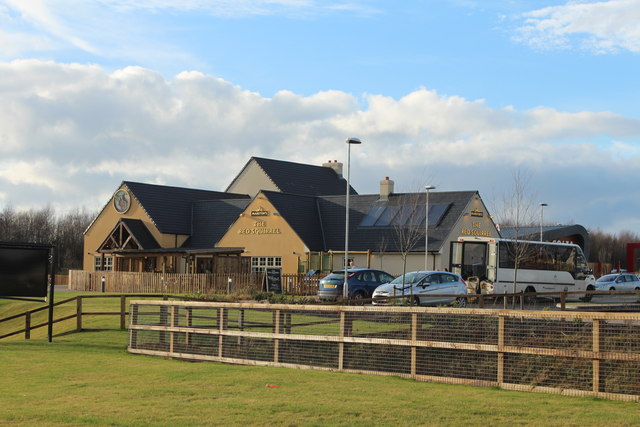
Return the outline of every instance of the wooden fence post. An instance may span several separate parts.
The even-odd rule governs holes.
[[[82,331],[82,297],[77,295],[76,300],[76,331],[78,332]]]
[[[411,313],[411,341],[415,343],[417,341],[418,317],[418,313]],[[417,348],[415,344],[411,348],[411,368],[410,366],[411,377],[415,377],[417,372],[416,368],[417,358]]]
[[[222,335],[224,328],[225,324],[224,326],[225,309],[221,307],[222,308],[218,308],[218,330],[219,328],[218,357],[222,358],[223,354],[223,335]]]
[[[345,338],[345,312],[340,310],[339,336],[341,338]],[[339,344],[338,365],[338,369],[341,370],[343,369],[344,351],[344,342],[340,340]]]
[[[281,310],[277,309],[273,312],[273,334],[279,334],[280,330]],[[274,363],[278,363],[279,359],[279,339],[274,338],[274,354],[273,359]]]
[[[504,382],[504,351],[505,333],[505,316],[498,316],[498,349],[497,372],[497,384],[500,388]]]
[[[173,305],[172,305],[170,309],[170,321],[169,323],[172,329],[171,330],[169,334],[169,352],[172,353],[174,352],[175,334],[172,328],[176,326],[177,316],[176,317],[177,306]]]
[[[29,311],[28,310],[25,314],[25,339],[30,339],[31,321],[31,312]]]
[[[190,328],[191,327],[193,326],[193,317],[192,319],[193,312],[193,308],[191,307],[187,307],[186,310],[186,326]],[[187,331],[185,334],[185,345],[189,345],[190,344],[190,340],[191,334]]]
[[[120,329],[125,329],[126,327],[126,296],[121,296],[120,299]]]
[[[592,365],[592,379],[593,393],[597,396],[600,390],[600,361],[599,357],[600,349],[600,319],[594,319],[592,325],[593,332],[593,336],[592,349],[595,354]]]

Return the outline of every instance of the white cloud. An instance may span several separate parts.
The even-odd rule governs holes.
[[[625,168],[640,161],[640,152],[632,147],[640,137],[640,120],[606,112],[567,113],[547,108],[519,111],[511,107],[493,109],[480,100],[472,101],[459,97],[446,97],[423,87],[399,99],[372,94],[360,99],[339,91],[325,91],[307,97],[283,90],[269,99],[216,77],[197,72],[185,72],[169,80],[148,69],[129,67],[109,73],[96,66],[26,60],[0,64],[0,155],[0,183],[4,202],[19,206],[39,206],[49,202],[70,207],[100,207],[104,202],[100,196],[110,193],[123,179],[223,190],[252,155],[315,164],[331,159],[346,161],[346,136],[359,136],[364,143],[352,152],[354,186],[363,193],[378,192],[378,181],[388,175],[401,186],[435,176],[433,184],[442,190],[486,189],[507,184],[514,165],[524,165],[542,177],[555,177],[542,186],[555,193],[567,212],[583,205],[589,191],[621,191],[630,199],[640,200],[637,186],[631,185]],[[637,212],[637,202],[628,207]]]
[[[576,47],[599,53],[606,53],[621,50],[627,50],[633,52],[640,52],[640,2],[636,0],[611,0],[596,2],[572,1],[560,6],[552,6],[532,11],[520,16],[525,21],[517,30],[516,40],[527,43],[537,48],[546,49],[564,49]]]

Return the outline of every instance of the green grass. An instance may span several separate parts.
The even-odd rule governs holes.
[[[390,377],[346,374],[308,370],[247,366],[237,366],[206,362],[189,362],[129,354],[126,350],[128,335],[126,331],[114,330],[99,332],[85,332],[55,337],[51,344],[43,337],[27,341],[16,339],[0,341],[0,425],[18,426],[41,425],[339,425],[544,425],[548,426],[629,425],[640,424],[640,408],[637,403],[568,397],[537,393],[512,392],[489,388],[435,384]],[[95,317],[85,321],[87,328],[118,327],[118,318]],[[1,302],[0,317],[5,317],[4,311],[15,310],[12,303]],[[97,305],[118,306],[119,300],[94,300]]]
[[[0,425],[239,425],[396,425],[411,424],[472,425],[631,425],[640,423],[640,409],[636,403],[503,391],[494,389],[424,383],[392,377],[358,375],[278,368],[227,365],[216,363],[196,363],[127,354],[126,349],[127,331],[87,332],[55,338],[53,344],[43,340],[0,342],[0,363],[3,368],[0,402]],[[268,384],[280,386],[271,389]]]

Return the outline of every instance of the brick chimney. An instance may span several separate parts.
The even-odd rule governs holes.
[[[343,164],[334,159],[333,163],[330,159],[327,163],[323,163],[322,166],[324,167],[328,167],[334,170],[338,176],[342,178],[343,176]]]
[[[380,199],[378,200],[387,201],[388,199],[390,194],[392,194],[394,190],[394,181],[389,179],[389,177],[385,177],[385,179],[381,181],[380,182]]]

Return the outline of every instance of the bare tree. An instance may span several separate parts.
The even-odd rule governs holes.
[[[383,233],[380,238],[377,245],[377,250],[379,254],[380,268],[380,270],[383,270],[383,256],[387,249],[388,244],[388,240],[386,236]]]
[[[425,225],[422,219],[427,220],[427,216],[424,211],[425,207],[422,195],[417,192],[398,195],[395,199],[396,204],[395,207],[396,213],[392,223],[396,241],[403,263],[403,280],[402,287],[404,293],[404,278],[406,271],[407,258],[417,245],[425,240]]]
[[[528,233],[523,228],[535,224],[535,219],[534,202],[528,188],[529,184],[529,176],[521,169],[516,169],[512,174],[512,187],[510,191],[503,194],[501,209],[494,210],[498,215],[501,225],[511,227],[513,231],[511,238],[512,242],[506,245],[508,253],[514,264],[513,293],[516,293],[518,271],[522,262],[533,255],[531,246],[525,238]]]

